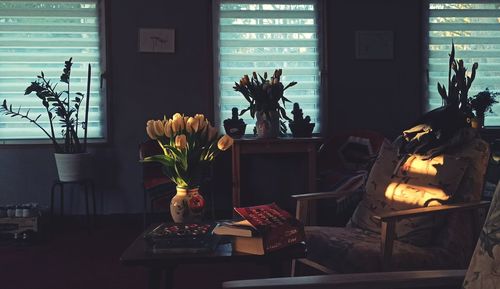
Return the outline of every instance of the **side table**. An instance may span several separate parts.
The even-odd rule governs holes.
[[[64,186],[77,186],[83,189],[85,197],[85,201],[86,215],[89,228],[91,224],[89,208],[89,190],[92,196],[93,217],[95,221],[96,214],[95,185],[92,179],[82,179],[84,180],[66,182],[58,180],[54,181],[51,189],[50,208],[50,214],[52,218],[54,215],[54,198],[55,192],[57,187],[59,187],[60,199],[60,215],[62,216],[64,213]]]
[[[158,225],[151,225],[144,233],[141,233],[123,253],[120,259],[121,264],[127,266],[134,266],[146,268],[149,272],[148,288],[153,289],[160,289],[163,278],[163,288],[172,289],[174,272],[178,265],[187,264],[206,264],[208,270],[210,265],[220,263],[245,263],[264,264],[269,266],[272,277],[282,277],[285,275],[282,269],[283,262],[289,262],[298,258],[304,258],[306,255],[306,247],[303,243],[294,245],[265,255],[254,255],[243,253],[233,251],[231,243],[221,243],[213,252],[205,253],[182,254],[166,253],[153,253],[148,249],[148,245],[144,239],[144,234],[150,231]],[[206,288],[201,283],[199,288]]]
[[[318,144],[322,142],[323,138],[319,137],[301,138],[293,138],[288,137],[284,138],[267,139],[247,138],[235,139],[232,149],[232,203],[234,207],[240,207],[240,194],[241,190],[240,186],[241,182],[240,180],[241,176],[240,171],[241,159],[241,155],[248,154],[275,154],[298,153],[302,153],[306,154],[308,167],[307,182],[307,188],[308,192],[316,192],[316,156]]]

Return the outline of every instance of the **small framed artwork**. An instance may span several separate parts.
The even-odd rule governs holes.
[[[355,40],[356,41],[355,46],[356,51],[355,53],[356,59],[388,60],[393,59],[394,57],[394,31],[356,31]]]
[[[175,29],[161,29],[139,28],[139,52],[156,53],[175,53]]]

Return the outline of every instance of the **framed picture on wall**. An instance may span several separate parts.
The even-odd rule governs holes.
[[[156,29],[144,28],[140,28],[139,31],[139,52],[160,53],[175,53],[175,29],[166,29],[160,28]]]
[[[356,31],[355,36],[355,55],[356,59],[386,60],[390,60],[394,58],[394,31]]]

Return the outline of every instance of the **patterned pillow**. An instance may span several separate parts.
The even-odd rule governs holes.
[[[366,182],[366,192],[351,219],[350,225],[374,232],[380,233],[380,222],[372,217],[394,211],[403,210],[427,206],[440,205],[440,201],[446,201],[456,192],[468,165],[468,160],[449,155],[442,155],[426,161],[422,156],[411,155],[400,166],[396,148],[391,144],[384,144]],[[421,246],[428,245],[432,239],[432,230],[442,225],[442,220],[437,218],[424,216],[426,217],[416,217],[402,220],[395,225],[399,240]]]

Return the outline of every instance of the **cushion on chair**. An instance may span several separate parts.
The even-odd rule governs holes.
[[[380,234],[380,222],[373,217],[377,215],[382,215],[390,212],[440,204],[437,200],[447,200],[456,192],[469,163],[466,159],[450,155],[441,155],[426,161],[422,156],[411,155],[400,166],[396,148],[391,144],[384,144],[367,180],[366,187],[366,192],[351,219],[349,225]],[[421,246],[429,245],[432,240],[432,230],[444,224],[442,218],[436,218],[432,216],[424,216],[405,219],[396,224],[397,239]]]
[[[475,138],[458,148],[451,149],[449,153],[464,159],[465,159],[469,162],[456,194],[456,201],[462,202],[475,201],[479,201],[481,198],[481,194],[483,190],[484,178],[490,156],[490,150],[487,142],[479,138]]]
[[[478,224],[474,222],[478,214],[478,211],[467,211],[465,212],[458,212],[448,215],[446,219],[447,223],[443,230],[441,230],[435,239],[434,244],[442,247],[465,260],[470,260],[473,251],[477,240],[473,238],[476,234],[478,230]],[[464,149],[456,153],[469,160],[469,165],[466,170],[456,194],[456,202],[480,201],[481,197],[481,193],[483,189],[483,185],[490,154],[489,145],[483,140],[477,138],[463,145]]]
[[[365,272],[373,272],[378,271],[382,268],[380,254],[380,235],[372,232],[356,228],[324,227],[316,227],[306,227],[308,259],[340,273]],[[394,245],[392,261],[394,270],[407,270],[455,268],[461,268],[465,267],[467,261],[450,253],[443,248],[437,247],[429,247],[423,248],[395,240]]]

